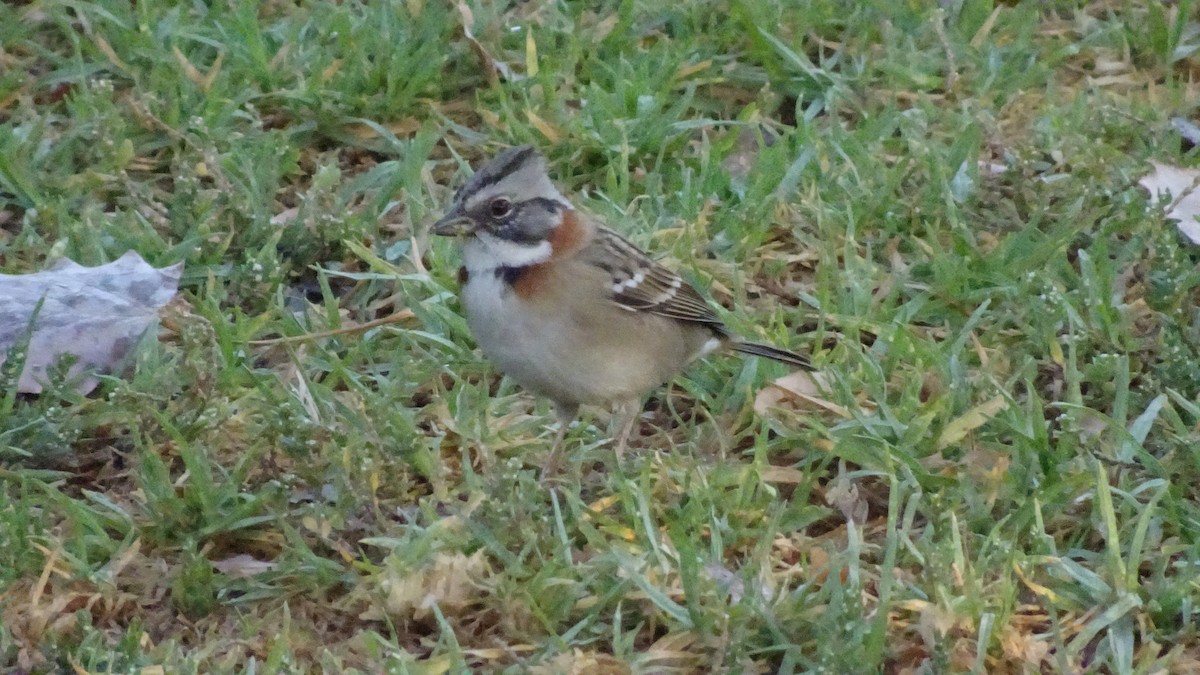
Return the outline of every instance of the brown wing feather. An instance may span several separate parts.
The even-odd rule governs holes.
[[[595,239],[583,254],[588,262],[610,273],[612,279],[611,296],[613,301],[623,308],[632,311],[643,311],[686,322],[704,324],[722,333],[726,332],[724,324],[700,294],[677,274],[654,261],[634,245],[615,233],[604,228],[598,228]]]
[[[735,351],[773,359],[795,367],[811,370],[812,366],[808,356],[764,344],[747,342],[734,338],[704,298],[678,275],[654,261],[634,245],[615,233],[602,227],[597,227],[595,237],[580,253],[581,258],[588,263],[609,273],[612,281],[610,298],[619,306],[630,311],[647,312],[684,322],[707,326],[715,335],[726,339]]]

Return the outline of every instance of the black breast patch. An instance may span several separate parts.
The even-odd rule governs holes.
[[[508,286],[512,286],[519,280],[526,270],[526,267],[500,266],[495,269],[495,274],[496,278],[502,281]]]

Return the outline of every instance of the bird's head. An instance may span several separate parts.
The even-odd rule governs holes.
[[[553,185],[547,173],[545,158],[530,146],[522,146],[504,151],[478,170],[456,194],[448,212],[432,226],[432,232],[437,235],[476,238],[506,265],[528,264],[549,257],[552,237],[572,207]]]

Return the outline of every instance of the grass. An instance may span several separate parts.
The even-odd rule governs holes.
[[[42,672],[758,672],[1191,673],[1200,667],[1200,353],[1197,256],[1135,186],[1149,159],[1194,166],[1198,150],[1181,143],[1168,118],[1196,116],[1200,67],[1194,2],[955,2],[719,1],[559,3],[348,3],[44,2],[0,5],[0,271],[37,271],[58,255],[98,265],[132,248],[157,265],[186,262],[182,298],[126,376],[108,378],[95,396],[0,397],[0,669]],[[431,240],[426,229],[474,164],[512,143],[535,143],[575,201],[691,275],[742,334],[813,352],[825,384],[811,400],[788,395],[760,414],[753,402],[781,368],[728,356],[700,363],[649,400],[631,457],[614,468],[599,410],[568,434],[583,477],[554,492],[536,484],[554,416],[481,360],[459,313],[452,243]]]

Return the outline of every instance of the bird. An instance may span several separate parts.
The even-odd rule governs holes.
[[[743,339],[733,334],[695,287],[604,224],[575,208],[560,192],[549,177],[546,158],[530,145],[503,150],[474,173],[457,191],[447,212],[430,227],[434,235],[459,238],[463,265],[459,271],[461,300],[469,328],[485,357],[528,392],[551,400],[559,424],[543,469],[543,478],[552,473],[567,429],[582,405],[611,405],[615,408],[613,448],[619,463],[644,396],[685,369],[693,361],[721,350],[769,358],[799,369],[813,369],[807,355]]]

